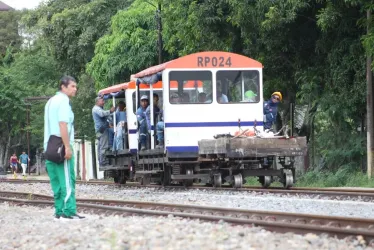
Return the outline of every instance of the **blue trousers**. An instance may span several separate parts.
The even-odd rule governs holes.
[[[160,143],[158,144],[163,143],[164,139],[164,123],[163,121],[159,121],[156,126],[157,140]]]
[[[109,132],[108,137],[109,135],[108,144],[111,149],[113,147],[114,135],[114,129],[112,128],[108,128],[108,134]]]
[[[146,140],[148,131],[147,130],[147,124],[148,123],[144,122],[142,123],[141,123],[139,127],[139,130],[140,134],[139,132],[141,146],[146,146]]]
[[[124,149],[123,140],[123,131],[122,126],[117,125],[116,136],[115,134],[113,146],[113,151],[118,150],[122,150]]]
[[[267,129],[271,129],[271,128],[273,124],[273,122],[265,122],[264,125],[264,130]]]

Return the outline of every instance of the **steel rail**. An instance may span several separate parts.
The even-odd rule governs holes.
[[[86,212],[103,213],[107,215],[114,214],[126,216],[136,214],[166,216],[170,215],[182,217],[214,221],[220,220],[236,224],[252,224],[263,227],[267,230],[281,232],[308,233],[325,234],[342,238],[349,236],[356,236],[361,235],[368,241],[374,244],[374,220],[370,219],[354,218],[293,213],[251,210],[205,206],[147,202],[92,199],[77,199],[77,204],[82,212]],[[51,196],[27,193],[11,192],[0,192],[0,201],[14,203],[30,205],[44,205],[53,206],[53,201]]]
[[[195,185],[190,187],[178,186],[145,185],[141,185],[135,182],[123,184],[118,184],[109,182],[101,181],[77,181],[76,184],[97,185],[109,185],[113,186],[124,187],[129,186],[143,188],[141,187],[154,188],[158,188],[167,190],[172,189],[180,189],[184,190],[191,189],[202,189],[215,191],[216,190],[220,190],[238,192],[254,192],[268,194],[277,194],[290,196],[307,195],[318,198],[323,197],[327,197],[331,199],[358,198],[362,199],[364,201],[374,201],[374,189],[351,189],[345,188],[341,189],[337,188],[306,188],[304,187],[287,189],[275,188],[269,188],[265,189],[260,187],[246,186],[236,189],[229,187],[230,186],[217,188]],[[0,179],[0,183],[3,182],[20,184],[33,183],[49,183],[49,180],[18,180]]]

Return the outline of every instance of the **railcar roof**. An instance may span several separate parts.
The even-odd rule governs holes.
[[[98,94],[100,95],[104,95],[112,93],[120,92],[121,90],[125,90],[129,88],[129,82],[125,82],[127,83],[122,83],[108,87],[104,89],[100,90]]]
[[[189,68],[187,69],[196,68],[200,68],[198,69],[207,68],[262,68],[263,66],[260,62],[245,56],[234,53],[229,52],[217,51],[209,51],[207,52],[201,52],[188,55],[157,65],[150,67],[135,74],[133,77],[138,78],[149,76],[161,72],[165,69],[172,68]]]
[[[261,63],[255,60],[245,56],[229,52],[217,51],[210,51],[206,52],[200,52],[188,55],[166,62],[162,64],[156,65],[143,70],[137,73],[131,77],[133,79],[147,77],[161,72],[166,69],[170,68],[179,69],[189,69],[224,68],[261,68],[263,67]],[[99,91],[98,95],[112,95],[121,91],[131,88],[135,87],[135,81],[129,81],[131,82],[122,83],[112,86],[106,88]]]

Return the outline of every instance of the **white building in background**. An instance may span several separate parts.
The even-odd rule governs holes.
[[[74,150],[75,172],[76,176],[81,178],[80,179],[84,181],[88,181],[94,179],[104,179],[104,171],[99,171],[99,163],[97,155],[98,149],[98,143],[95,139],[95,155],[93,155],[92,150],[92,145],[91,141],[84,140],[80,139],[75,140]]]

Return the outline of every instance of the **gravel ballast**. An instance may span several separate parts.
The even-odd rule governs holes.
[[[271,194],[264,194],[252,192],[218,191],[190,189],[191,190],[183,190],[177,189],[173,191],[156,188],[120,187],[109,185],[94,185],[76,184],[76,198],[85,198],[110,199],[145,201],[169,203],[188,204],[212,206],[256,210],[278,211],[313,214],[336,216],[342,216],[362,218],[374,218],[374,203],[346,200],[342,201],[315,199],[309,199],[304,194],[302,197],[288,196],[290,197]],[[52,195],[50,184],[46,183],[13,184],[11,183],[0,183],[0,191],[6,191],[27,192],[41,194]]]
[[[341,240],[312,234],[302,235],[296,235],[291,233],[283,234],[272,233],[257,227],[234,226],[223,222],[215,223],[205,222],[174,217],[148,217],[128,216],[130,217],[87,215],[86,219],[69,222],[53,221],[53,208],[40,208],[25,206],[19,207],[1,203],[0,208],[1,213],[0,222],[0,229],[2,233],[0,240],[0,249],[122,249],[194,249],[244,249],[248,250],[255,249],[359,249],[374,249],[366,246],[362,238],[358,237],[353,240]]]

